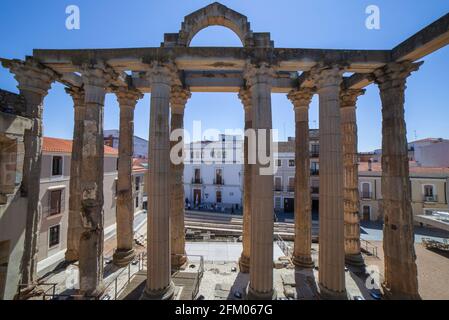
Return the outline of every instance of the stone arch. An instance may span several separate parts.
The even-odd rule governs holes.
[[[253,33],[250,27],[247,17],[217,2],[215,2],[186,16],[181,26],[181,30],[177,33],[166,34],[162,47],[171,47],[175,46],[188,47],[196,34],[200,31],[210,26],[223,26],[233,31],[240,39],[244,47],[273,47],[273,43],[270,39],[269,33]]]
[[[178,45],[189,46],[194,36],[200,31],[210,26],[223,26],[233,31],[240,39],[244,47],[247,46],[252,34],[247,17],[237,12],[232,10],[217,2],[215,2],[185,17],[185,18],[179,33]]]

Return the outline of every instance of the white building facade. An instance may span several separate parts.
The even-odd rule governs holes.
[[[241,211],[243,195],[243,141],[241,137],[220,135],[218,141],[204,141],[191,143],[185,146],[186,157],[184,161],[184,186],[186,202],[186,206],[192,209],[209,208],[215,207],[219,210],[223,211],[228,210]]]

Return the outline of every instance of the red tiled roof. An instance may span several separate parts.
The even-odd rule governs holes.
[[[42,148],[43,152],[62,153],[71,153],[72,151],[72,140],[63,139],[47,137],[43,137],[43,146]],[[104,151],[105,155],[118,155],[118,150],[108,146],[104,146]]]
[[[134,158],[133,161],[133,165],[132,170],[135,171],[143,171],[147,170],[148,160],[146,159],[138,158]]]
[[[425,167],[417,166],[416,162],[411,161],[409,167],[410,173],[417,173],[438,174],[449,174],[449,168],[443,167]],[[375,172],[382,172],[381,163],[379,162],[373,162],[371,166],[372,170],[370,171]],[[362,172],[368,172],[368,162],[360,162],[359,165],[358,170]]]

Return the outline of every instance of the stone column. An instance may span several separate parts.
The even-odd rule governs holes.
[[[245,273],[249,273],[250,269],[250,259],[251,237],[251,165],[248,160],[248,138],[245,134],[244,149],[244,159],[243,202],[243,223],[242,240],[243,248],[239,262],[240,272]],[[252,129],[252,109],[251,92],[247,89],[241,89],[239,93],[239,97],[243,104],[245,113],[245,131]]]
[[[3,66],[11,71],[15,75],[20,93],[26,99],[26,114],[32,121],[32,128],[25,130],[24,137],[25,153],[24,158],[23,177],[21,187],[21,196],[27,198],[27,213],[24,246],[24,251],[21,263],[18,270],[21,274],[21,283],[32,286],[37,279],[36,271],[39,235],[42,218],[42,214],[39,197],[42,150],[43,124],[42,123],[43,101],[57,75],[52,71],[43,67],[32,59],[28,59],[24,62],[16,60],[9,62],[3,62]]]
[[[344,247],[344,239],[343,174],[343,160],[340,117],[340,88],[343,72],[339,67],[332,67],[316,70],[314,76],[319,96],[320,149],[320,189],[319,200],[320,204],[319,215],[319,283],[321,296],[331,299],[346,299],[345,280]]]
[[[185,246],[184,199],[184,183],[183,178],[184,166],[184,162],[177,164],[170,160],[171,179],[170,196],[171,237],[171,265],[173,269],[177,269],[184,265],[187,261]],[[191,96],[190,92],[180,86],[174,86],[171,91],[171,131],[184,129],[184,112],[187,101]],[[180,142],[184,143],[183,135],[179,141],[170,141],[171,148]]]
[[[364,269],[364,261],[361,253],[360,244],[360,228],[359,205],[358,170],[357,134],[356,111],[356,104],[357,98],[365,93],[365,90],[357,89],[347,89],[341,91],[341,123],[344,171],[344,225],[345,247],[345,262],[350,265],[362,270]]]
[[[375,82],[379,85],[382,104],[382,180],[381,184],[382,194],[382,208],[384,216],[383,243],[385,266],[385,279],[383,286],[386,297],[394,299],[419,299],[416,259],[414,246],[413,215],[411,204],[408,153],[406,134],[406,126],[404,118],[404,106],[406,83],[406,79],[412,72],[417,70],[422,63],[413,63],[406,61],[401,63],[391,63],[374,72]]]
[[[268,169],[267,166],[260,163],[261,158],[257,157],[256,163],[251,166],[251,186],[250,190],[257,190],[257,192],[251,192],[251,244],[250,251],[251,255],[250,262],[250,281],[247,295],[248,299],[253,300],[257,299],[261,300],[276,299],[276,292],[273,288],[273,241],[274,221],[273,217],[274,213],[273,192],[273,169]],[[260,66],[248,65],[245,75],[247,84],[251,91],[252,111],[252,124],[257,133],[257,143],[256,148],[248,147],[258,152],[265,149],[270,159],[270,165],[274,167],[271,140],[272,119],[271,102],[271,93],[272,81],[274,70],[268,65],[263,62]],[[258,135],[265,132],[266,139]],[[256,143],[256,141],[252,141],[249,143]]]
[[[309,140],[309,118],[308,116],[309,106],[315,90],[308,88],[302,88],[302,89],[291,91],[288,96],[294,105],[296,130],[295,139],[295,154],[296,158],[295,185],[295,236],[293,262],[297,267],[306,268],[313,268],[314,264],[311,256],[312,234],[311,202],[310,185],[310,163]]]
[[[119,151],[118,166],[117,196],[116,217],[116,226],[117,248],[113,256],[113,261],[116,266],[123,267],[127,265],[134,259],[135,255],[133,247],[134,235],[133,225],[134,217],[134,203],[132,183],[133,142],[134,130],[134,110],[138,100],[144,96],[137,90],[120,87],[116,92],[118,102],[120,109]]]
[[[149,160],[150,166],[148,180],[149,194],[149,201],[147,247],[148,260],[146,288],[141,299],[172,299],[174,295],[174,285],[171,278],[170,235],[170,208],[169,204],[170,194],[170,178],[169,171],[170,167],[169,150],[170,146],[169,135],[169,106],[173,72],[171,65],[165,65],[153,63],[148,74],[151,85],[151,110],[150,115]]]
[[[82,196],[81,203],[81,210],[82,232],[80,240],[79,255],[80,294],[87,296],[99,296],[104,289],[103,284],[103,266],[104,230],[103,204],[104,152],[103,122],[105,93],[111,77],[101,65],[82,69],[82,73],[85,93],[85,116],[84,120],[82,156],[81,163],[81,175],[80,188]]]
[[[66,88],[66,92],[72,97],[74,104],[74,125],[72,149],[70,167],[70,178],[69,211],[68,218],[67,241],[67,249],[65,253],[65,261],[72,262],[79,260],[79,246],[82,229],[81,218],[80,214],[81,210],[81,202],[82,196],[80,190],[81,164],[81,158],[83,145],[82,142],[84,123],[85,111],[85,99],[84,90],[76,87],[69,88]]]

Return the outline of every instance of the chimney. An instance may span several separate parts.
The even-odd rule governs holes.
[[[368,162],[368,171],[372,171],[372,159],[369,159]]]

